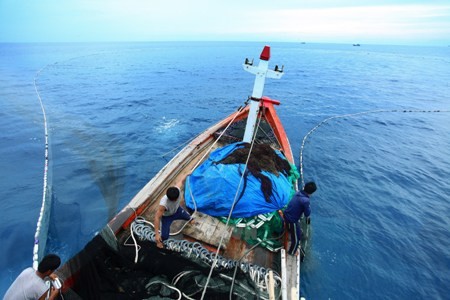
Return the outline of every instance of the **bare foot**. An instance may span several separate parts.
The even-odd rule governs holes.
[[[162,240],[157,240],[156,243],[157,247],[163,249],[164,248],[164,244],[163,244]]]

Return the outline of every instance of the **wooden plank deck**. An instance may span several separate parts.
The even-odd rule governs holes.
[[[182,233],[192,238],[209,244],[213,246],[218,247],[223,236],[222,248],[225,249],[231,237],[233,231],[233,227],[228,227],[217,219],[205,214],[200,212],[196,212],[194,216],[194,222],[187,224]]]
[[[287,278],[287,286],[288,298],[286,299],[296,299],[294,300],[300,299],[299,295],[300,279],[300,255],[296,256],[291,255],[287,254],[286,257]]]

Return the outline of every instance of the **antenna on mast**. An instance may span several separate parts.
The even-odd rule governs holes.
[[[277,79],[281,78],[283,74],[283,70],[284,66],[281,67],[281,70],[277,65],[274,70],[268,70],[268,62],[270,59],[270,46],[265,46],[261,53],[260,57],[260,61],[258,66],[253,66],[253,60],[246,59],[244,65],[243,63],[244,70],[251,73],[255,75],[255,80],[252,94],[251,99],[250,108],[243,140],[245,142],[250,143],[254,133],[257,118],[259,111],[259,104],[262,97],[266,78],[272,78]]]

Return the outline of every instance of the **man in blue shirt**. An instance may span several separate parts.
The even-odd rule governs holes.
[[[302,234],[301,225],[300,227],[299,221],[303,213],[307,219],[307,223],[310,224],[310,219],[309,217],[311,212],[310,205],[310,196],[315,192],[317,188],[315,182],[307,182],[305,186],[302,191],[296,193],[291,200],[288,205],[284,212],[284,220],[286,224],[287,230],[289,231],[291,239],[291,244],[287,254],[296,255],[297,250],[301,240]]]

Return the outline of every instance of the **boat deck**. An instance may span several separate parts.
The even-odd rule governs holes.
[[[194,216],[194,221],[187,224],[184,228],[182,232],[185,236],[194,240],[203,242],[211,245],[218,248],[220,244],[222,249],[226,249],[231,237],[234,228],[228,226],[217,219],[202,213],[196,212]]]
[[[247,62],[243,65],[245,70],[256,75],[253,95],[246,100],[246,105],[201,133],[168,162],[108,224],[100,234],[66,268],[68,285],[72,286],[77,280],[92,288],[77,289],[82,295],[103,291],[125,292],[125,283],[132,283],[129,290],[134,299],[143,299],[150,295],[165,295],[168,285],[164,284],[160,293],[150,291],[149,286],[159,284],[162,276],[191,296],[205,289],[201,279],[209,271],[208,280],[214,277],[218,284],[210,285],[214,295],[233,295],[239,298],[247,298],[261,294],[271,294],[273,300],[275,287],[277,296],[282,292],[282,299],[299,299],[299,257],[286,255],[281,241],[283,234],[283,220],[277,213],[285,204],[296,185],[296,178],[289,176],[288,185],[282,185],[283,203],[266,207],[259,199],[271,203],[272,183],[286,182],[285,178],[269,180],[262,172],[267,171],[279,178],[280,171],[284,176],[292,172],[293,157],[288,138],[274,107],[281,102],[262,96],[264,82],[261,77],[280,78],[284,74],[282,69],[269,70],[270,47],[266,46],[261,54],[262,63],[257,66]],[[230,186],[223,182],[241,173],[220,171],[214,175],[204,176],[209,179],[203,182],[189,176],[216,149],[240,141],[248,143],[224,159],[216,159],[215,164],[245,164],[246,169],[239,181],[247,180],[246,174],[251,173],[258,181],[252,185],[261,186],[262,196],[243,192],[245,204],[251,204],[246,212],[233,215],[241,217],[231,220],[229,227],[224,223],[225,217],[215,217],[199,212],[197,208],[212,215],[228,215],[228,206],[235,207],[241,198],[230,199],[234,189],[239,189],[241,183]],[[196,208],[188,212],[195,218],[189,222],[182,220],[174,221],[171,226],[171,239],[165,242],[166,249],[156,248],[153,222],[161,199],[172,185],[180,188],[182,197],[180,205],[186,209],[184,198]],[[215,203],[222,205],[226,209],[209,210],[209,205]],[[228,291],[229,283],[237,281],[234,290]],[[104,289],[95,289],[102,281],[108,286]],[[93,278],[85,279],[84,274],[93,274]],[[274,149],[280,151],[284,155],[275,155]],[[136,290],[146,296],[137,297]],[[214,181],[209,178],[220,178],[224,181]],[[97,259],[104,264],[97,267]],[[237,272],[242,274],[241,278],[235,277]],[[134,264],[130,263],[130,257],[134,257]],[[201,194],[202,189],[209,193]],[[95,273],[102,270],[102,275]],[[135,280],[140,277],[140,283]]]

